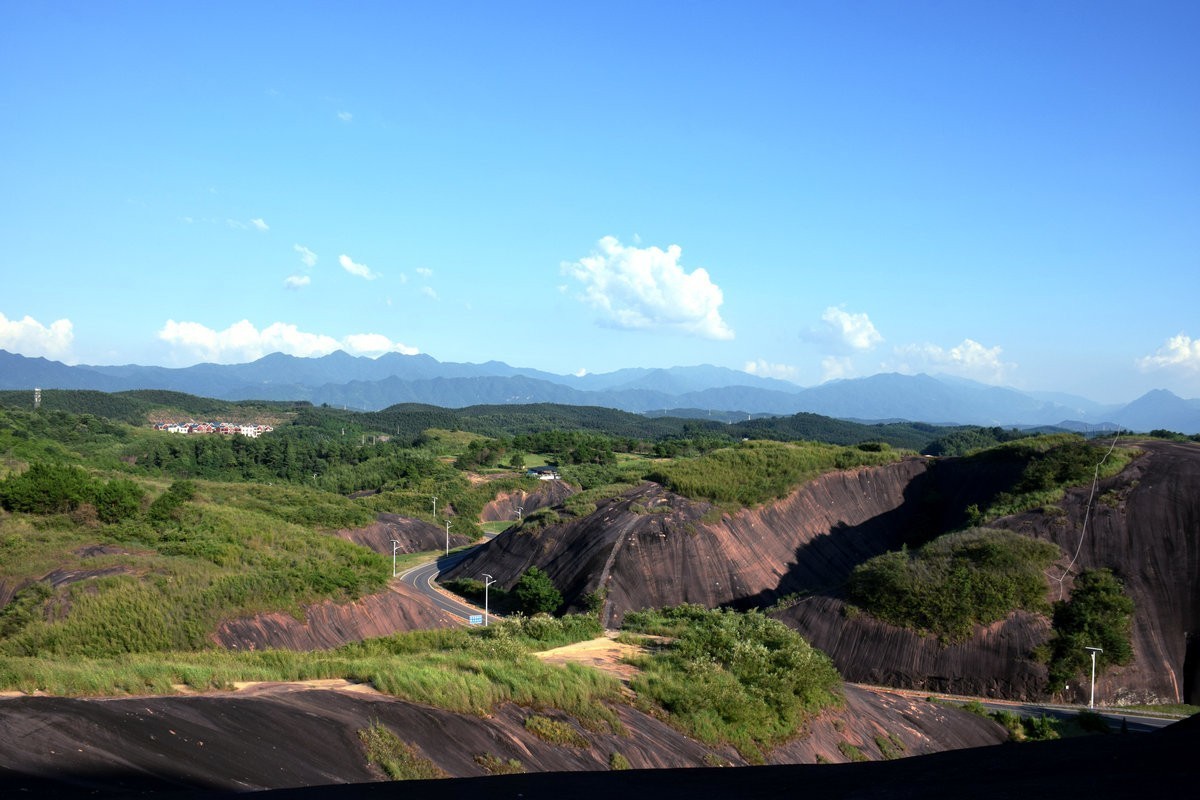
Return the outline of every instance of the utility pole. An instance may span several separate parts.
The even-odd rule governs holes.
[[[489,607],[488,588],[492,584],[496,582],[494,578],[487,574],[482,574],[485,579],[484,585],[485,591],[485,603],[484,626],[488,626],[489,622]]]
[[[393,577],[397,577],[396,562],[397,550],[400,545],[399,541],[393,539],[391,542],[393,545]]]
[[[1094,709],[1095,680],[1096,660],[1097,653],[1103,652],[1102,648],[1088,646],[1084,648],[1091,651],[1091,691],[1089,701],[1089,709]]]
[[[451,521],[448,518],[445,522],[446,538],[445,553],[448,557],[449,551],[449,535]]]

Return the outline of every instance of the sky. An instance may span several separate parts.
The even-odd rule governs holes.
[[[1025,390],[1069,392],[1103,402],[1127,402],[1154,388],[1200,396],[1200,3],[1080,1],[594,2],[15,2],[0,3],[0,349],[77,365],[243,363],[276,351],[295,355],[425,353],[445,362],[500,361],[562,374],[710,363],[808,386],[883,372],[947,374]]]

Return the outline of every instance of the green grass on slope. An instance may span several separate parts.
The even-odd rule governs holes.
[[[752,506],[784,497],[800,484],[831,471],[891,463],[900,459],[903,454],[881,444],[844,447],[815,443],[790,444],[751,440],[733,447],[717,450],[700,457],[680,460],[660,465],[650,473],[649,478],[686,497],[747,506]]]

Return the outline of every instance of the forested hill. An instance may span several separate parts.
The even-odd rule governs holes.
[[[412,440],[431,428],[464,431],[492,437],[511,436],[555,430],[587,431],[610,437],[651,441],[682,438],[770,439],[783,441],[808,440],[847,445],[868,441],[885,442],[894,447],[918,450],[960,428],[935,426],[921,423],[891,423],[869,424],[839,420],[810,413],[730,422],[666,416],[652,417],[608,408],[551,404],[511,405],[482,405],[456,409],[420,404],[400,404],[375,412],[361,412],[314,405],[303,401],[227,401],[162,390],[141,390],[111,393],[88,390],[45,390],[41,392],[41,408],[95,416],[136,425],[167,419],[223,420],[235,422],[284,422],[320,428],[328,426],[349,427],[356,434],[381,434]],[[0,391],[0,408],[31,409],[33,397],[29,391]]]

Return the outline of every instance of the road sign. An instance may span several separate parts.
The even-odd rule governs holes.
[[[479,614],[469,615],[469,624],[474,625],[483,625],[483,615]]]

